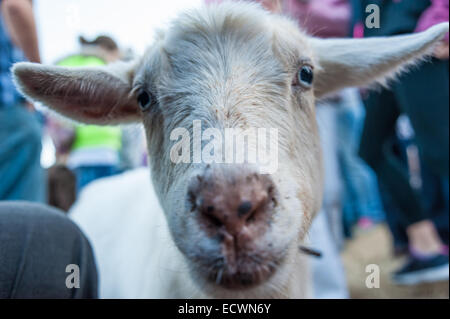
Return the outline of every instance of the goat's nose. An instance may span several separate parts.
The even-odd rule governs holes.
[[[241,233],[245,229],[261,229],[267,225],[267,221],[275,203],[274,194],[274,187],[270,178],[264,175],[252,174],[231,174],[224,172],[207,172],[200,176],[194,177],[189,186],[188,196],[191,207],[190,208],[198,214],[199,219],[202,224],[213,232],[219,229],[224,229],[229,234],[234,236]]]
[[[267,193],[262,193],[257,198],[247,199],[245,198],[238,200],[226,197],[221,203],[212,203],[206,197],[205,204],[200,209],[201,219],[215,227],[220,227],[223,225],[229,234],[234,235],[240,233],[244,226],[248,225],[249,223],[256,222],[258,215],[263,213],[266,208],[267,197]],[[227,204],[225,204],[226,201],[231,201]]]

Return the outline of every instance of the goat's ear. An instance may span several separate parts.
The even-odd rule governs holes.
[[[135,63],[126,63],[120,62],[102,67],[82,67],[78,68],[53,66],[48,66],[32,63],[22,62],[14,65],[12,69],[16,85],[23,95],[31,100],[40,102],[61,114],[81,122],[93,124],[113,124],[136,121],[140,120],[140,111],[136,99],[132,93],[132,83]]]
[[[425,56],[431,53],[434,46],[449,30],[449,23],[445,22],[434,26],[424,32],[413,34],[388,37],[357,39],[323,39],[311,38],[312,44],[318,60],[319,67],[316,72],[315,85],[315,94],[317,98],[349,86],[366,86],[376,82],[383,84],[408,66],[416,63]]]

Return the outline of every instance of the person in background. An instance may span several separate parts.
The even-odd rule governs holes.
[[[46,197],[45,192],[45,179],[44,172],[40,164],[42,127],[37,114],[31,104],[27,103],[15,87],[12,80],[10,69],[13,63],[25,60],[33,62],[40,62],[40,58],[36,28],[33,12],[32,0],[0,0],[0,181],[0,200],[24,200],[38,202],[44,202]]]
[[[419,192],[424,209],[430,213],[430,217],[443,243],[448,246],[449,232],[449,191],[442,184],[439,178],[428,170],[425,164],[421,159],[415,139],[415,133],[407,116],[403,114],[399,116],[396,125],[396,137],[386,143],[384,151],[387,157],[395,163],[399,161],[407,166],[410,185]],[[382,192],[386,206],[390,209],[387,220],[393,236],[394,245],[393,249],[396,256],[404,255],[408,253],[408,238],[405,226],[398,217],[404,216],[399,210],[392,198],[390,198],[388,192]]]
[[[58,117],[52,117],[49,123],[49,132],[53,139],[57,152],[58,163],[64,163],[75,173],[77,182],[77,193],[85,186],[96,179],[111,176],[119,173],[120,155],[120,151],[122,144],[122,132],[121,127],[87,125],[79,124],[75,125],[67,120],[63,120]],[[90,42],[80,35],[79,40],[81,47],[81,52],[78,54],[71,55],[60,60],[56,65],[68,67],[101,66],[115,61],[120,58],[120,52],[118,47],[114,40],[107,36],[102,35]]]
[[[396,220],[406,229],[407,241],[409,245],[409,257],[404,266],[394,273],[393,280],[400,284],[415,284],[428,281],[449,280],[448,247],[443,244],[448,241],[448,194],[449,160],[449,52],[448,35],[435,50],[433,59],[401,77],[391,85],[390,91],[385,89],[370,93],[366,101],[366,116],[360,148],[360,155],[375,171],[383,188],[389,193],[389,197],[397,212]],[[449,0],[439,0],[391,1],[385,0],[353,0],[355,36],[384,36],[423,31],[435,24],[449,20]],[[440,190],[433,192],[443,194],[447,203],[441,213],[436,214],[437,207],[429,204],[429,200],[425,200],[430,184],[424,180],[421,186],[413,176],[417,170],[412,168],[410,161],[401,158],[392,146],[396,135],[396,126],[400,114],[404,114],[409,118],[414,134],[414,142],[417,146],[419,159],[414,162],[421,163],[429,176],[438,181]],[[365,7],[370,4],[376,4],[380,9],[380,28],[368,28],[365,24],[366,16]],[[440,236],[437,230],[442,227],[447,228],[446,237]],[[433,221],[433,215],[438,215],[442,217]]]

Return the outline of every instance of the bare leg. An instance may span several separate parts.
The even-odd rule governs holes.
[[[419,254],[428,255],[437,254],[441,252],[443,244],[435,227],[433,223],[429,220],[425,220],[411,225],[406,229],[410,245],[413,250]]]

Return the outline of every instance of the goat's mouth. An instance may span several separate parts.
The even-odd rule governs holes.
[[[278,264],[276,261],[262,260],[254,257],[252,258],[242,258],[242,260],[238,260],[233,264],[225,263],[217,265],[209,269],[206,273],[207,274],[206,278],[209,283],[228,289],[245,289],[254,287],[267,281],[276,271]]]

